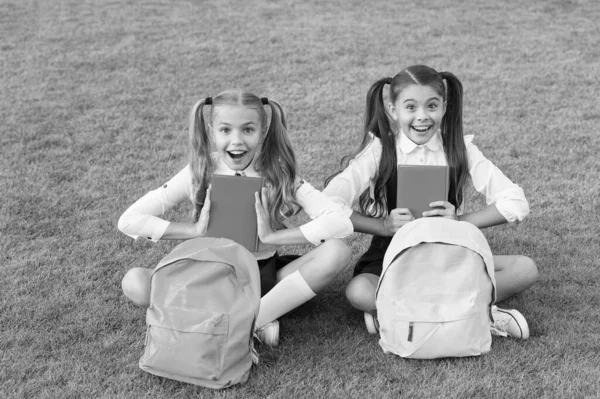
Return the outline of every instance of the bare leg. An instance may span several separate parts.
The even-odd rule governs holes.
[[[153,269],[139,268],[136,267],[129,270],[122,279],[122,289],[125,296],[139,306],[146,308],[150,306],[150,281]]]
[[[283,315],[309,300],[335,278],[348,264],[351,258],[351,250],[342,240],[329,240],[286,266],[278,271],[277,278],[278,282],[273,289],[266,294],[261,300],[260,309],[256,324],[259,328]]]
[[[493,257],[495,268],[495,273],[497,293],[497,298],[496,302],[500,302],[513,296],[525,290],[533,285],[537,280],[539,276],[537,267],[534,261],[526,256],[516,255],[497,255]]]
[[[374,313],[376,306],[376,292],[379,276],[369,273],[364,273],[358,275],[351,280],[346,289],[346,295],[352,306],[364,312]]]
[[[278,283],[286,277],[298,270],[312,291],[316,293],[320,291],[332,281],[340,272],[344,270],[351,260],[351,249],[341,240],[334,239],[327,241],[284,267],[277,272],[277,281]]]

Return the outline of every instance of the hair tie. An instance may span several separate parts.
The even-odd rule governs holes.
[[[212,97],[206,97],[204,101],[205,105],[212,105],[213,101]]]
[[[261,101],[263,105],[268,105],[269,103],[269,101],[267,97],[263,97],[262,96]]]

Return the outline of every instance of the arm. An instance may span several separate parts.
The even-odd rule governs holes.
[[[296,199],[303,209],[312,220],[302,226],[279,230],[272,230],[270,224],[266,192],[264,187],[260,198],[257,192],[255,205],[257,214],[259,236],[262,242],[269,244],[283,245],[306,244],[319,245],[328,239],[344,237],[352,233],[352,225],[348,216],[352,211],[344,208],[306,182],[302,182],[296,192]]]
[[[196,225],[208,222],[208,210],[211,204],[209,199],[207,209],[203,209],[198,223],[174,223],[162,219],[162,215],[182,202],[191,198],[192,192],[192,179],[191,170],[187,166],[164,185],[157,189],[149,192],[139,199],[125,211],[118,221],[118,227],[121,232],[135,239],[142,237],[156,242],[161,239],[181,239],[197,237],[201,227]]]
[[[393,236],[400,227],[414,219],[413,216],[407,208],[396,208],[391,211],[389,215],[384,218],[375,218],[367,216],[355,211],[350,217],[355,232],[364,233],[381,236]]]
[[[337,202],[348,208],[354,204],[362,192],[369,188],[371,182],[377,174],[381,157],[381,142],[372,135],[372,142],[350,162],[346,169],[332,179],[323,192]],[[395,208],[387,216],[378,218],[365,215],[357,211],[352,212],[350,216],[354,231],[381,236],[393,236],[397,230],[405,224],[415,219],[407,208]]]
[[[488,227],[505,223],[523,220],[529,212],[529,206],[521,187],[515,184],[503,174],[501,170],[485,157],[472,142],[473,136],[465,136],[465,141],[468,159],[469,171],[474,188],[486,197],[487,206],[479,210],[457,216],[453,206],[447,202],[434,202],[430,206],[442,206],[446,209],[429,211],[423,214],[427,216],[439,215],[469,222],[480,228]]]
[[[458,220],[468,222],[474,225],[479,228],[483,228],[506,223],[508,222],[506,218],[499,212],[495,205],[492,204],[487,206],[480,210],[466,214],[458,216]]]
[[[207,230],[211,203],[210,198],[210,187],[206,194],[206,199],[199,216],[199,220],[195,223],[175,222],[170,222],[162,236],[161,239],[190,239],[205,236]]]

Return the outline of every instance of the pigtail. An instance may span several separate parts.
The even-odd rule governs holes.
[[[392,78],[387,77],[379,80],[371,86],[367,94],[366,103],[365,128],[365,136],[367,136],[369,131],[381,140],[382,152],[379,167],[374,186],[373,199],[370,194],[369,189],[362,193],[359,200],[359,205],[362,212],[367,215],[375,217],[382,217],[386,207],[386,203],[387,193],[386,186],[389,180],[396,175],[396,166],[397,162],[396,149],[396,137],[392,122],[383,102],[383,91],[385,84],[392,84]],[[389,208],[389,210],[393,209],[395,205]]]
[[[366,97],[366,108],[364,120],[364,133],[362,142],[358,150],[353,154],[343,157],[340,163],[340,170],[326,179],[325,186],[327,186],[331,180],[345,169],[351,160],[366,149],[372,143],[372,138],[371,134],[380,139],[382,146],[382,154],[378,172],[375,182],[374,193],[374,199],[371,197],[369,189],[365,190],[359,197],[359,205],[362,213],[369,216],[378,217],[382,216],[385,208],[386,194],[386,185],[390,178],[395,176],[396,155],[395,148],[395,134],[391,120],[386,110],[383,100],[383,91],[386,84],[391,84],[392,78],[387,77],[379,80],[372,85],[369,90]]]
[[[283,220],[293,215],[299,211],[300,207],[295,199],[296,189],[296,173],[297,167],[295,155],[287,133],[287,125],[284,110],[278,102],[264,98],[262,102],[271,109],[271,120],[260,151],[255,162],[255,169],[265,178],[268,188],[268,197],[270,217],[276,229],[285,228]]]
[[[446,111],[442,121],[442,140],[450,171],[449,201],[457,208],[461,206],[463,199],[463,190],[469,177],[468,162],[463,134],[463,121],[462,117],[463,89],[462,84],[456,76],[449,72],[441,72],[440,76],[445,80],[447,93],[446,98]]]
[[[203,114],[203,106],[212,104],[212,99],[209,97],[196,103],[193,107],[191,113],[189,130],[190,148],[190,166],[193,178],[192,182],[194,189],[194,203],[193,220],[197,221],[204,203],[210,179],[214,170],[214,164],[211,152],[211,144]]]

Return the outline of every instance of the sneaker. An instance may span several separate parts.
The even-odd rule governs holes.
[[[279,337],[279,323],[278,319],[268,323],[256,330],[255,335],[261,343],[265,344],[271,347],[275,347],[278,345]]]
[[[377,334],[379,331],[379,324],[377,319],[375,315],[371,314],[372,313],[365,312],[364,315],[364,320],[369,334]]]
[[[492,314],[494,321],[491,327],[492,334],[505,337],[507,336],[518,339],[529,339],[529,329],[527,321],[519,311],[514,309],[503,309],[493,306],[492,309]]]

